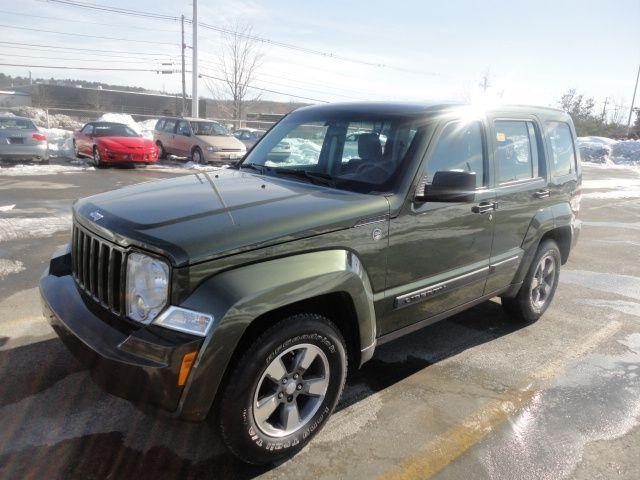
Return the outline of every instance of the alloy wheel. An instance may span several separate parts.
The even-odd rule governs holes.
[[[542,257],[538,263],[531,283],[530,298],[533,307],[538,310],[542,310],[548,301],[553,291],[555,283],[555,279],[556,261],[554,255],[547,254]]]
[[[304,427],[313,417],[324,401],[329,383],[329,362],[324,352],[317,346],[310,344],[301,344],[289,348],[280,354],[267,366],[256,387],[252,407],[255,423],[264,434],[274,437],[281,437],[289,435]]]

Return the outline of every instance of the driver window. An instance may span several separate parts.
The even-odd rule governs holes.
[[[475,121],[467,123],[457,122],[450,123],[445,127],[431,156],[428,161],[426,170],[427,184],[431,183],[436,172],[441,171],[467,171],[476,173],[476,188],[481,188],[484,184],[484,176],[485,166],[481,122]]]

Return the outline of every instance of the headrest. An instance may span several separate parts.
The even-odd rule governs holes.
[[[358,155],[362,160],[377,161],[382,159],[382,146],[378,134],[374,133],[363,133],[358,136]]]

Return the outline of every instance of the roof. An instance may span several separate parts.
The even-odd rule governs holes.
[[[1,115],[0,113],[0,119],[4,119],[21,120],[27,120],[33,122],[33,119],[27,118],[29,117],[24,117],[12,115]]]
[[[163,119],[172,119],[190,121],[207,121],[219,123],[215,120],[208,119],[206,118],[186,117],[174,116],[168,115],[164,115],[158,118]]]
[[[306,106],[294,111],[297,112],[327,112],[342,113],[355,112],[368,114],[397,115],[418,115],[433,114],[461,109],[476,109],[476,104],[452,101],[434,101],[432,102],[360,102],[334,103]],[[490,112],[529,114],[540,114],[548,116],[568,116],[565,112],[556,108],[524,105],[496,105],[488,107],[478,107],[478,109]]]

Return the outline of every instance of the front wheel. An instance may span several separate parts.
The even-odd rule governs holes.
[[[518,294],[513,298],[502,298],[502,305],[509,314],[522,321],[533,322],[539,319],[549,306],[554,296],[558,284],[561,261],[561,255],[556,243],[551,240],[545,240],[539,247]]]
[[[200,148],[196,147],[192,152],[192,161],[197,164],[202,164],[206,163],[204,157],[204,156]]]
[[[223,388],[217,418],[222,437],[229,450],[242,460],[252,464],[269,464],[292,456],[305,446],[327,421],[341,395],[347,373],[347,358],[344,340],[340,332],[330,320],[318,314],[297,314],[277,322],[256,339],[246,350],[241,359],[229,374]]]
[[[94,147],[93,152],[93,162],[96,168],[97,168],[101,169],[105,167],[105,163],[102,161],[100,152],[99,151],[98,147]]]

